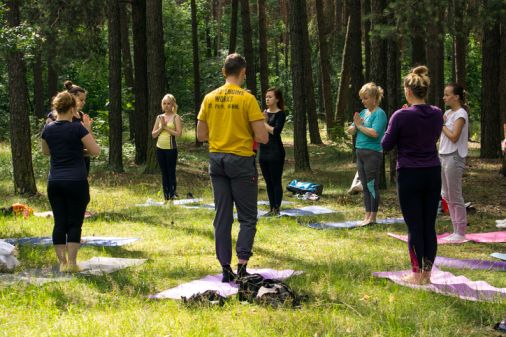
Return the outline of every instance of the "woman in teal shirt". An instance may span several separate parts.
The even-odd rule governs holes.
[[[364,226],[376,222],[376,218],[380,199],[378,184],[379,180],[380,170],[383,158],[383,150],[381,146],[381,140],[385,132],[387,121],[387,117],[385,113],[379,106],[380,102],[383,97],[383,89],[372,82],[362,86],[359,92],[360,99],[365,108],[359,113],[355,113],[353,122],[347,132],[353,135],[357,134],[356,140],[357,166],[359,178],[363,186],[365,214],[364,221],[360,224]]]

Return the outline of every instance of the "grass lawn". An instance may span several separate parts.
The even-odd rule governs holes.
[[[386,280],[373,278],[371,272],[408,269],[409,262],[406,244],[388,237],[387,232],[405,233],[405,225],[377,225],[349,230],[313,230],[304,225],[315,218],[263,218],[259,221],[253,256],[249,266],[300,270],[305,272],[286,281],[297,292],[310,296],[300,309],[274,309],[252,304],[242,304],[233,297],[221,308],[189,308],[174,300],[150,301],[146,296],[222,270],[215,258],[212,222],[214,212],[173,207],[134,207],[150,198],[162,200],[160,175],[142,175],[143,168],[132,164],[131,146],[125,148],[125,173],[114,174],[107,171],[105,154],[93,161],[90,178],[91,201],[87,209],[99,213],[96,217],[84,220],[83,235],[141,237],[135,244],[111,248],[83,247],[78,255],[81,261],[96,256],[147,258],[146,264],[103,276],[78,276],[71,281],[37,286],[22,284],[0,287],[0,336],[396,336],[495,336],[492,326],[506,315],[506,301],[491,303],[472,302],[399,286]],[[362,215],[362,195],[349,196],[345,193],[356,171],[349,151],[336,145],[310,146],[312,173],[297,175],[293,172],[292,148],[287,144],[288,157],[283,180],[285,186],[292,178],[308,179],[324,184],[324,197],[315,204],[335,209],[338,213],[319,217],[331,220],[359,219]],[[477,159],[478,150],[473,148],[466,171],[464,193],[466,201],[472,201],[478,211],[469,218],[471,232],[495,231],[494,219],[506,217],[506,180],[498,175],[499,161]],[[212,203],[210,183],[207,173],[206,149],[192,146],[192,135],[189,131],[180,142],[178,169],[178,194],[183,197],[188,191]],[[46,192],[47,159],[34,152],[34,158],[39,196],[27,199],[14,196],[11,175],[10,147],[4,143],[0,145],[0,207],[17,202],[26,203],[38,211],[49,210]],[[28,218],[0,217],[0,237],[49,236],[52,230],[52,220],[33,217]],[[488,259],[491,252],[505,252],[506,244],[467,244],[439,247],[439,255],[448,257]],[[52,247],[20,246],[20,269],[51,266],[57,263]],[[484,280],[497,287],[506,287],[505,272],[457,270],[449,270],[476,280]],[[380,217],[400,215],[395,190],[392,186],[381,195]],[[437,227],[439,233],[452,228],[448,217],[439,217]],[[267,200],[264,182],[260,179],[259,199]],[[285,200],[293,200],[301,207],[312,203],[291,198],[285,193]],[[238,227],[235,223],[233,237],[237,236]]]

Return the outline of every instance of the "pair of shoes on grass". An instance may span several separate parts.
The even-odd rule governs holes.
[[[238,264],[237,271],[237,273],[234,273],[230,265],[226,265],[222,266],[222,281],[223,283],[227,283],[235,281],[243,277],[250,275],[246,270],[247,264]]]

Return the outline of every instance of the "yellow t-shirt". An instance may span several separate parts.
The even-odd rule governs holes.
[[[161,149],[175,149],[177,148],[176,141],[176,137],[171,135],[168,131],[164,130],[162,130],[158,137],[156,146]],[[167,127],[172,130],[176,130],[174,119],[176,118],[175,115],[173,119],[171,122],[167,123]],[[159,121],[158,127],[161,127],[161,121]],[[163,116],[159,118],[164,118]]]
[[[209,152],[218,152],[229,153],[241,156],[254,156],[253,149],[252,151],[254,135],[250,122],[263,120],[264,118],[257,101],[254,96],[235,84],[228,83],[206,95],[202,103],[197,119],[207,123],[209,131]]]

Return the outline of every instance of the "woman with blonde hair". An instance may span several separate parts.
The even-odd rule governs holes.
[[[46,125],[41,135],[42,151],[45,155],[50,155],[50,170],[47,187],[47,191],[54,218],[54,227],[52,236],[53,242],[60,265],[60,271],[67,272],[76,272],[80,270],[76,261],[81,239],[81,230],[87,205],[90,200],[87,173],[84,157],[85,150],[88,155],[96,156],[100,153],[100,149],[90,131],[81,124],[71,122],[76,111],[76,101],[73,95],[66,91],[62,91],[52,101],[53,108],[57,113],[56,121]]]
[[[359,92],[360,99],[365,108],[359,113],[355,113],[354,117],[354,121],[348,130],[348,133],[357,135],[355,149],[356,147],[358,175],[363,187],[365,215],[364,219],[361,225],[367,225],[375,222],[380,200],[379,190],[378,186],[381,166],[383,158],[383,150],[381,146],[381,140],[386,129],[387,119],[386,113],[379,106],[380,102],[383,97],[383,89],[372,82],[362,86]]]
[[[429,283],[433,264],[436,256],[437,248],[437,241],[435,227],[436,218],[441,189],[441,165],[436,144],[441,134],[443,126],[443,115],[440,108],[426,104],[426,99],[430,84],[427,66],[417,66],[404,79],[404,94],[410,107],[400,109],[394,113],[390,119],[385,135],[381,143],[384,150],[389,152],[396,146],[398,151],[397,166],[397,172],[398,194],[401,210],[408,229],[408,245],[412,268],[412,273],[403,279],[407,282],[417,284]]]
[[[161,101],[161,106],[163,113],[157,116],[152,131],[152,137],[157,139],[156,148],[157,158],[162,174],[162,183],[165,202],[171,200],[177,197],[176,190],[176,166],[178,154],[176,138],[182,135],[182,122],[180,117],[177,113],[177,105],[175,97],[170,94],[166,94]]]

